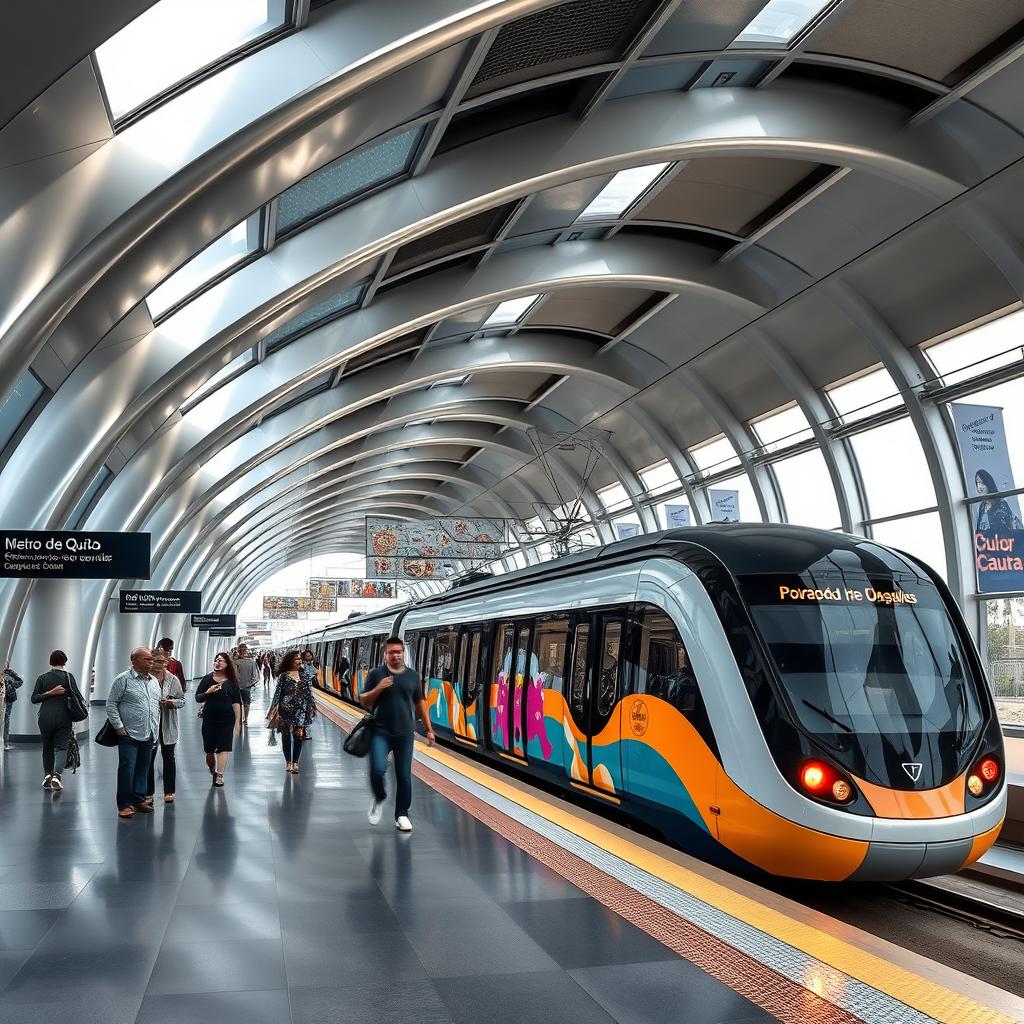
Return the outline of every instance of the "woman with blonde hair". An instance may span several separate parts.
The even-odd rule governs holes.
[[[173,803],[175,797],[176,773],[175,748],[179,734],[178,713],[185,703],[185,696],[180,680],[169,670],[169,657],[165,649],[159,647],[154,650],[152,674],[159,684],[161,691],[158,745],[162,756],[164,800],[165,804]],[[148,773],[147,801],[152,803],[155,795],[155,749]]]

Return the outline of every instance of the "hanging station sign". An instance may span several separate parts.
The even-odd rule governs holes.
[[[14,579],[150,579],[151,538],[149,533],[89,532],[62,531],[0,530],[0,550],[3,559],[0,577]]]
[[[199,612],[202,606],[202,593],[198,591],[147,591],[122,589],[119,593],[120,605],[120,612],[124,614],[153,612],[158,613],[192,613]]]
[[[230,630],[232,636],[237,627],[235,614],[193,614],[190,619],[192,627],[201,631]]]
[[[236,634],[234,629],[211,629],[208,631],[211,638],[225,638],[234,637]]]
[[[1024,590],[1024,533],[1018,496],[1011,495],[1003,498],[984,498],[969,505],[974,536],[977,585],[980,594]],[[952,402],[951,408],[967,493],[971,496],[983,496],[1016,489],[1001,408]]]

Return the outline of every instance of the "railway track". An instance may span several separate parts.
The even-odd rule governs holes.
[[[931,880],[918,880],[888,884],[883,887],[899,900],[950,917],[1001,938],[1010,938],[1024,942],[1024,897],[1016,890],[965,876],[948,876]]]

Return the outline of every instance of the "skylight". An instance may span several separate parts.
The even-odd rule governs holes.
[[[1019,311],[927,347],[924,352],[945,385],[952,385],[1020,360],[1022,356],[1021,328],[1024,324],[1024,311]]]
[[[491,327],[510,326],[519,322],[536,301],[541,297],[538,293],[507,300],[499,304],[483,324],[484,328]]]
[[[96,49],[95,58],[111,114],[116,122],[188,79],[264,36],[285,26],[289,5],[285,0],[164,0],[159,1]]]
[[[335,317],[357,306],[366,284],[361,283],[345,291],[322,301],[295,316],[266,336],[265,352],[269,353],[318,323]]]
[[[180,411],[184,413],[218,388],[226,381],[253,361],[253,349],[247,349],[227,364],[221,367],[182,403]]]
[[[617,173],[581,213],[577,220],[618,218],[640,198],[670,165],[666,162],[627,169]]]
[[[307,220],[401,176],[409,170],[423,129],[416,127],[369,144],[353,153],[344,155],[309,175],[282,193],[278,201],[276,229],[280,236]]]
[[[732,47],[789,46],[811,21],[832,4],[833,0],[770,0],[767,4],[740,33],[732,43]]]
[[[904,401],[887,370],[880,367],[874,370],[846,382],[834,385],[826,389],[827,394],[843,422],[850,423],[902,405]]]
[[[751,425],[759,441],[767,453],[773,452],[805,440],[812,436],[812,432],[805,416],[799,406],[793,405],[788,408],[768,415],[755,421]]]
[[[725,469],[739,464],[739,460],[732,445],[726,437],[722,436],[690,450],[691,456],[701,472],[711,472],[716,473]]]
[[[616,483],[597,490],[596,493],[598,497],[605,509],[610,509],[629,502],[629,496],[622,484]]]
[[[673,490],[681,487],[681,482],[668,460],[665,460],[639,471],[639,475],[649,494],[657,494],[669,490]]]
[[[254,214],[234,227],[214,241],[152,291],[146,300],[152,318],[157,321],[186,298],[199,290],[259,248],[259,214]]]

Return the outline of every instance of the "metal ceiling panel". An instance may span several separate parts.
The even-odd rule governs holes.
[[[716,346],[689,365],[703,380],[719,394],[738,418],[746,421],[792,401],[792,396],[779,377],[762,356],[755,343],[743,335],[735,336]]]
[[[532,326],[548,326],[591,330],[610,335],[619,333],[649,307],[657,292],[643,288],[591,286],[563,289],[552,294],[527,321]]]
[[[1021,32],[1017,28],[1024,19],[1024,0],[900,0],[858,0],[847,4],[814,33],[807,45],[809,51],[853,57],[899,68],[952,85],[974,70],[977,56],[1007,33],[1020,38]]]
[[[653,55],[724,49],[765,5],[768,0],[688,0],[679,7],[645,51],[645,55]]]
[[[535,194],[513,228],[512,235],[516,236],[568,226],[610,179],[606,174],[577,180],[568,184],[545,190]]]
[[[798,193],[803,183],[822,174],[822,165],[809,162],[766,158],[710,158],[690,161],[675,178],[638,212],[637,219],[691,223],[744,235],[755,229],[777,204],[785,203],[792,193]]]
[[[503,27],[488,52],[466,95],[471,97],[551,74],[616,60],[647,19],[653,6],[650,0],[639,4],[636,0],[576,0],[520,19]]]

